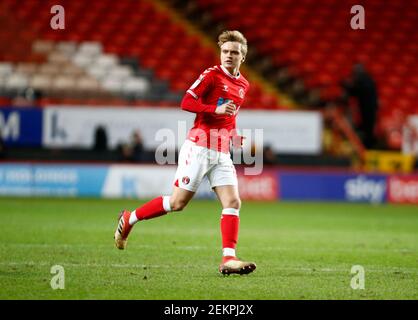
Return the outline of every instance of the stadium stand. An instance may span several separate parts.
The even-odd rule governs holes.
[[[57,3],[47,0],[3,0],[0,5],[0,105],[19,105],[18,96],[35,97],[36,104],[97,105],[132,105],[177,106],[185,91],[202,71],[202,66],[216,65],[218,57],[212,38],[225,28],[241,30],[248,38],[250,46],[247,62],[252,87],[243,107],[262,110],[300,107],[319,109],[330,106],[342,106],[340,81],[348,76],[353,64],[363,62],[377,82],[380,106],[375,132],[381,138],[382,147],[399,150],[401,146],[401,130],[407,116],[417,112],[418,85],[416,56],[418,52],[417,40],[418,4],[404,0],[390,3],[374,0],[367,0],[366,31],[349,29],[350,9],[355,1],[311,0],[262,0],[257,2],[241,0],[226,3],[219,0],[182,1],[174,0],[151,1],[69,0],[59,1],[66,9],[66,30],[53,30],[50,26],[51,12],[46,9]],[[339,130],[355,145],[358,141],[343,119],[335,120],[336,111],[324,114],[331,114],[333,118],[325,122],[344,123]],[[345,108],[353,108],[350,100]],[[402,21],[395,21],[399,15],[403,16]],[[364,150],[360,144],[353,149]]]
[[[199,0],[197,6],[182,5],[185,9],[189,8],[197,17],[201,12],[210,13],[211,18],[208,23],[222,23],[225,27],[242,30],[248,37],[251,44],[256,47],[258,58],[269,58],[268,68],[266,74],[270,73],[272,81],[279,82],[279,77],[284,73],[292,79],[301,81],[302,90],[306,88],[307,94],[318,91],[323,102],[338,101],[342,94],[342,89],[339,84],[342,79],[348,76],[354,63],[361,62],[367,66],[377,83],[380,100],[380,106],[376,134],[387,139],[387,146],[394,149],[400,149],[402,126],[407,115],[417,112],[418,86],[418,65],[416,57],[418,53],[418,40],[416,31],[418,27],[418,3],[404,0],[393,2],[373,0],[363,1],[366,8],[366,31],[362,30],[350,30],[349,25],[351,17],[350,8],[357,3],[350,0],[341,1],[325,0],[316,1],[310,0],[293,1],[289,0],[264,0],[260,1],[240,0],[226,3],[220,0]],[[168,1],[179,6],[181,1]],[[396,20],[399,16],[403,17],[402,21]],[[271,69],[281,71],[271,73]]]
[[[11,51],[7,50],[0,51],[0,59],[5,65],[0,67],[0,74],[11,73],[7,83],[0,82],[3,95],[11,97],[29,85],[41,91],[46,98],[53,98],[53,102],[64,103],[79,98],[94,104],[95,99],[101,102],[112,101],[111,96],[140,103],[177,105],[184,93],[202,71],[202,65],[208,66],[217,64],[217,52],[211,47],[204,44],[200,38],[176,22],[166,12],[159,10],[154,3],[146,1],[61,1],[67,12],[66,23],[69,27],[64,30],[54,30],[50,28],[49,20],[51,16],[50,12],[40,10],[41,5],[45,7],[45,1],[33,0],[23,1],[7,0],[2,3],[2,38],[8,37],[13,29],[14,36],[25,37],[25,44]],[[264,90],[255,80],[254,87],[248,99],[248,105],[255,108],[267,109],[278,107],[277,99]],[[123,64],[124,59],[130,60],[132,64]],[[22,62],[31,63],[19,67]],[[17,24],[14,19],[23,22]],[[200,63],[189,63],[194,60]]]

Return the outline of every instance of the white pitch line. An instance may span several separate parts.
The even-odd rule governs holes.
[[[63,267],[90,268],[88,267],[97,268],[126,268],[131,269],[138,268],[142,269],[161,268],[179,268],[184,269],[188,267],[188,265],[182,265],[178,267],[174,265],[166,264],[168,265],[156,265],[134,264],[110,264],[88,263],[73,263],[59,262],[49,263],[45,262],[24,261],[20,262],[0,262],[0,266],[12,267],[17,266],[27,266],[25,267],[62,265]],[[350,273],[350,268],[319,268],[313,267],[309,268],[305,267],[272,267],[276,270],[295,272],[307,272]],[[418,268],[398,268],[394,267],[380,268],[369,268],[365,267],[365,272],[388,273],[393,272],[414,273],[418,273]],[[192,266],[196,268],[196,265]]]
[[[365,253],[369,252],[384,253],[390,252],[395,253],[404,253],[413,254],[417,253],[417,250],[404,248],[400,249],[395,249],[377,248],[373,249],[367,248],[337,248],[339,249],[331,248],[311,248],[295,249],[286,247],[265,247],[261,246],[256,249],[258,251],[283,251],[306,252],[329,252],[336,253],[340,252],[345,253]],[[84,244],[51,244],[47,243],[43,244],[31,243],[2,243],[0,247],[17,247],[40,248],[51,248],[55,247],[60,248],[70,248],[74,247],[85,248],[113,248],[113,243],[106,245]],[[204,250],[209,248],[202,246],[197,245],[191,246],[181,246],[173,244],[173,249],[186,250]],[[135,244],[135,248],[153,248],[160,247],[155,245],[149,244]]]
[[[29,267],[38,266],[46,266],[61,265],[65,267],[79,267],[86,268],[84,267],[103,268],[139,268],[143,269],[154,268],[161,268],[172,267],[168,265],[167,266],[138,264],[108,264],[86,263],[75,263],[59,262],[55,263],[40,262],[28,261],[26,262],[0,262],[0,266],[11,266],[9,267],[18,266],[25,266]]]

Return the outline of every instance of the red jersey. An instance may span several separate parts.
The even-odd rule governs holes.
[[[195,82],[187,91],[195,99],[200,101],[200,109],[196,110],[182,106],[186,110],[196,112],[196,116],[193,128],[190,130],[187,138],[198,145],[228,153],[230,139],[234,134],[236,127],[236,116],[240,107],[244,103],[244,98],[249,88],[249,82],[239,73],[236,77],[229,73],[227,69],[221,65],[206,69]],[[234,115],[219,115],[215,113],[216,107],[219,106],[231,100],[236,105],[236,111]]]

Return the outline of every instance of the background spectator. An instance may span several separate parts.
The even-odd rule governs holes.
[[[102,126],[98,126],[95,131],[94,144],[94,150],[97,151],[106,151],[108,148],[108,139],[106,131],[104,127]]]
[[[355,97],[358,102],[359,111],[361,116],[361,123],[359,129],[365,147],[369,149],[375,147],[376,143],[376,139],[374,133],[374,129],[376,121],[376,116],[378,108],[378,97],[375,82],[371,76],[366,70],[362,64],[354,64],[352,71],[351,79],[343,80],[341,84],[345,90],[344,94],[347,100],[351,96]]]

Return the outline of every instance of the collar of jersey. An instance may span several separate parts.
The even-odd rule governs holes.
[[[238,79],[240,76],[240,75],[239,71],[237,76],[232,75],[223,65],[220,65],[221,68],[224,73],[228,76],[234,79]]]

